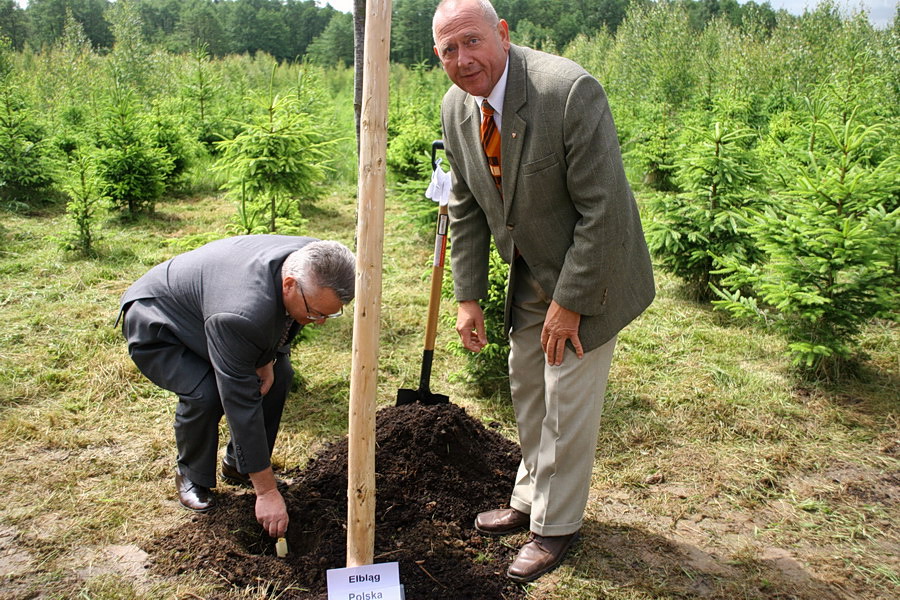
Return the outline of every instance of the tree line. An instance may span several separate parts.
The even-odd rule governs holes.
[[[132,0],[140,19],[143,39],[157,47],[175,53],[188,51],[203,43],[214,56],[262,52],[275,56],[280,60],[293,60],[306,55],[312,42],[326,30],[333,19],[338,19],[350,34],[350,47],[352,51],[352,24],[348,16],[328,6],[320,7],[312,0]],[[12,0],[0,0],[0,37],[7,37],[15,50],[31,49],[37,51],[55,44],[62,38],[67,14],[80,24],[88,41],[95,50],[106,51],[111,49],[115,41],[109,16],[116,3],[108,0],[30,0],[26,8],[21,8]]]
[[[281,61],[307,58],[329,65],[339,63],[353,65],[353,16],[327,6],[321,7],[311,0],[132,0],[138,9],[144,39],[155,46],[174,53],[187,52],[203,44],[213,56],[263,52]],[[651,5],[650,0],[495,0],[495,7],[521,39],[538,48],[562,49],[579,35],[589,35],[604,31],[614,33],[623,21],[630,5]],[[0,37],[6,37],[16,52],[28,48],[37,51],[57,43],[63,34],[67,13],[80,24],[92,47],[100,51],[109,51],[115,42],[109,15],[115,3],[108,0],[30,0],[24,9],[13,0],[0,0]],[[432,52],[431,17],[439,0],[395,0],[393,4],[391,60],[408,66],[424,62],[432,66],[437,64]],[[771,30],[784,11],[775,11],[768,2],[739,4],[736,0],[676,0],[686,11],[691,27],[700,32],[712,19],[724,18],[736,27],[751,19]]]

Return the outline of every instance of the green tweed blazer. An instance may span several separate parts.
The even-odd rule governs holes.
[[[577,64],[564,58],[513,45],[510,49],[501,138],[502,198],[491,178],[480,142],[480,111],[474,98],[455,85],[446,93],[442,105],[442,125],[446,153],[452,169],[451,220],[451,262],[457,301],[486,298],[490,241],[492,236],[504,261],[511,263],[510,284],[516,279],[515,247],[549,298],[582,315],[579,336],[586,352],[608,341],[649,306],[655,295],[652,267],[633,193],[626,179],[614,123],[602,85]],[[510,328],[511,296],[507,293],[506,330]]]

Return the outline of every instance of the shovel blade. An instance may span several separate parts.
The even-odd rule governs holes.
[[[419,394],[417,390],[407,389],[398,389],[397,396],[396,405],[399,406],[403,405],[412,404],[419,400]]]
[[[425,390],[398,389],[396,405],[399,406],[416,403],[417,402],[427,405],[433,405],[449,403],[449,396],[442,394],[438,394]]]
[[[449,396],[442,394],[433,393],[429,393],[423,396],[420,400],[420,402],[426,405],[431,405],[444,404],[449,403]]]

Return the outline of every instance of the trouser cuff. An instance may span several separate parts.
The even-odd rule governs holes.
[[[557,525],[538,525],[532,518],[531,527],[531,531],[536,534],[547,537],[569,535],[578,531],[582,526],[583,521],[582,520],[572,523]]]
[[[531,514],[531,505],[525,503],[513,497],[509,503],[510,507],[520,512],[527,514]]]
[[[187,478],[194,483],[204,487],[211,488],[216,487],[217,480],[214,472],[210,478],[209,474],[204,474],[192,469],[181,463],[178,463],[178,468],[181,475]]]

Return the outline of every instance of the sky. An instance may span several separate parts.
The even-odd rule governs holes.
[[[323,6],[326,4],[330,4],[334,8],[340,11],[345,12],[352,12],[353,8],[354,0],[328,0],[324,1],[320,0],[317,0],[317,4]]]
[[[847,13],[858,12],[862,7],[869,12],[869,18],[873,25],[879,28],[887,27],[894,17],[897,5],[897,0],[838,0],[837,4]],[[776,10],[782,8],[795,15],[801,15],[805,9],[813,8],[818,4],[817,0],[769,0],[770,5]],[[352,12],[352,0],[350,1],[350,9]],[[761,4],[762,0],[755,0]]]
[[[874,26],[881,28],[887,27],[894,17],[898,0],[837,0],[839,6],[844,7],[845,12],[851,13],[863,6],[869,11],[870,20]],[[812,8],[818,4],[818,0],[768,0],[770,5],[776,10],[783,8],[794,15],[800,15],[808,8]],[[343,12],[352,12],[353,6],[353,0],[319,0],[318,4],[322,5],[329,4],[334,8]],[[754,0],[761,4],[766,0]]]

